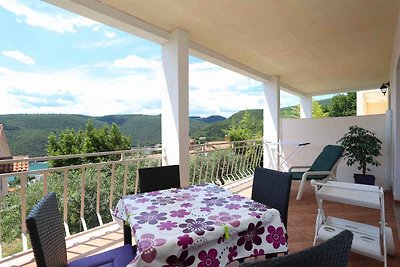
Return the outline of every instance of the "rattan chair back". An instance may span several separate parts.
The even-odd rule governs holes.
[[[154,191],[173,188],[180,188],[180,178],[179,165],[171,165],[169,166],[165,166],[146,168],[142,168],[138,170],[139,176],[139,189],[141,193],[149,192]]]
[[[65,239],[65,231],[61,214],[58,208],[57,199],[55,193],[50,193],[39,201],[31,210],[26,220],[26,224],[29,234],[37,266],[67,266],[67,253]]]
[[[345,230],[335,236],[320,244],[302,251],[284,256],[262,261],[249,263],[245,263],[242,267],[323,267],[344,267],[348,266],[348,260],[353,238],[353,232]]]
[[[272,208],[276,209],[280,212],[281,218],[286,228],[287,228],[288,210],[289,201],[290,197],[290,190],[292,181],[292,177],[291,173],[277,171],[258,167],[256,167],[254,175],[252,190],[252,199],[258,202],[266,205]]]

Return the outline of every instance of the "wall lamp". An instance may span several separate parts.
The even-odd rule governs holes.
[[[390,86],[390,82],[385,82],[387,83],[383,83],[380,88],[381,92],[384,94],[382,95],[386,95],[386,94]]]

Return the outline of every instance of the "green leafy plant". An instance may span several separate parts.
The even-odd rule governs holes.
[[[381,165],[376,159],[376,157],[381,156],[380,152],[382,143],[380,139],[376,137],[375,133],[355,125],[354,126],[350,126],[348,131],[342,138],[338,140],[338,143],[342,145],[345,149],[344,158],[347,159],[347,165],[351,166],[356,163],[358,163],[358,170],[362,170],[362,174],[365,175],[368,170],[367,165],[377,166],[376,167]]]

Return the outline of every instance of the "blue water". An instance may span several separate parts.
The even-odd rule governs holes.
[[[31,162],[29,164],[29,170],[31,171],[36,170],[47,169],[48,167],[48,163],[46,162],[41,162],[37,163]],[[14,181],[15,177],[13,176],[9,177],[8,178],[9,183],[10,181]]]

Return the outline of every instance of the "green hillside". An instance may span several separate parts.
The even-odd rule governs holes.
[[[238,122],[240,121],[244,114],[244,111],[239,111],[223,121],[219,121],[208,125],[192,133],[191,136],[192,138],[197,139],[200,137],[207,137],[208,140],[223,140],[225,135],[223,131],[224,129],[228,129],[231,123]],[[249,114],[253,122],[262,121],[263,115],[263,111],[260,109],[256,109],[252,110],[248,110]]]
[[[99,128],[106,124],[116,123],[124,134],[132,137],[132,146],[150,146],[161,142],[161,115],[142,115],[138,114],[128,115],[111,115],[99,117],[95,117],[80,115],[52,114],[20,114],[16,115],[0,115],[0,123],[4,124],[7,138],[13,155],[21,155],[26,154],[31,156],[41,156],[46,155],[46,148],[48,135],[52,132],[58,134],[67,128],[80,129],[84,129],[88,120],[92,120],[95,127]],[[240,111],[226,119],[223,117],[215,115],[207,118],[193,117],[190,118],[190,134],[191,138],[197,139],[204,136],[209,140],[223,140],[225,136],[224,129],[228,129],[232,122],[239,122],[245,111]],[[263,111],[260,109],[248,110],[250,117],[255,126],[255,131],[261,132],[262,126]],[[281,108],[281,116],[285,118],[294,118],[293,107]],[[322,106],[330,105],[331,99],[327,99],[318,101]]]
[[[132,146],[142,146],[153,145],[161,142],[161,115],[114,115],[99,117],[94,117],[79,115],[53,114],[19,114],[17,115],[0,115],[0,123],[4,124],[6,134],[12,155],[19,155],[26,154],[31,156],[41,156],[46,155],[47,136],[52,132],[58,134],[67,128],[80,129],[84,129],[88,120],[92,120],[96,128],[102,127],[106,123],[110,124],[114,122],[118,125],[123,133],[132,137]],[[193,132],[207,125],[208,123],[190,118],[190,132]]]

